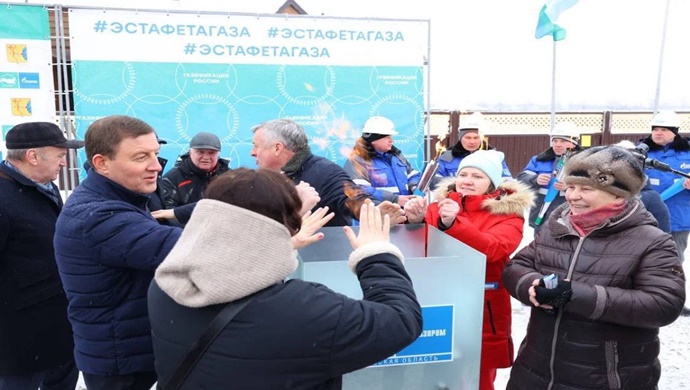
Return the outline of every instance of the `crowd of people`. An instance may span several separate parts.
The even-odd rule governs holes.
[[[372,365],[411,344],[422,333],[422,312],[400,250],[390,242],[391,224],[426,224],[485,254],[486,266],[479,390],[493,390],[497,369],[512,367],[508,389],[655,389],[660,377],[658,329],[690,313],[685,306],[685,280],[682,263],[690,231],[690,180],[675,173],[690,168],[690,143],[679,134],[681,120],[675,112],[660,112],[652,118],[650,135],[636,142],[582,148],[576,124],[560,121],[550,133],[550,148],[533,157],[514,179],[502,152],[489,145],[484,135],[487,125],[479,112],[461,119],[457,143],[437,157],[439,168],[432,194],[419,194],[420,174],[394,145],[395,121],[379,115],[367,119],[344,167],[312,153],[304,127],[290,119],[268,120],[252,128],[256,169],[232,168],[220,155],[222,144],[217,134],[199,131],[171,169],[163,174],[164,161],[158,157],[162,142],[152,127],[140,119],[116,114],[90,124],[83,141],[66,139],[61,129],[53,123],[31,122],[12,127],[5,137],[8,152],[0,169],[0,390],[74,389],[80,371],[89,390],[148,390],[157,383],[158,388],[340,389],[343,374]],[[324,226],[341,226],[353,249],[348,264],[361,285],[362,299],[347,298],[322,285],[288,278],[297,268],[297,251],[322,239]],[[67,161],[67,151],[84,147],[87,175],[64,203],[55,181]],[[511,334],[511,296],[532,308],[527,335],[515,354]],[[526,220],[535,230],[534,241],[518,252]],[[350,226],[359,224],[358,235]]]

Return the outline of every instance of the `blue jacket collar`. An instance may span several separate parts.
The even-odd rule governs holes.
[[[124,201],[144,210],[146,209],[150,196],[136,193],[126,188],[91,169],[88,172],[87,178],[80,184],[93,191],[115,200],[119,200]]]

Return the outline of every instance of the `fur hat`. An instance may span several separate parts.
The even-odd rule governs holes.
[[[470,167],[478,169],[485,173],[489,178],[496,189],[497,189],[501,181],[503,168],[502,163],[504,159],[504,153],[494,150],[478,150],[463,158],[458,167],[458,172],[460,172],[463,168]]]
[[[597,146],[578,153],[569,158],[563,169],[563,181],[569,185],[574,184],[587,185],[610,193],[619,197],[630,198],[638,194],[644,186],[646,179],[642,162],[631,152],[618,146]]]

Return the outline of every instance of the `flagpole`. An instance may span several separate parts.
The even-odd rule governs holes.
[[[551,101],[550,124],[550,132],[552,131],[555,125],[555,116],[556,94],[556,72],[557,54],[556,50],[557,46],[557,41],[553,39],[552,60],[552,80]]]
[[[663,65],[663,61],[665,46],[667,27],[670,5],[670,0],[667,0],[666,4],[666,8],[663,28],[661,45],[660,52],[658,72],[657,79],[657,83],[654,102],[653,111],[655,114],[658,110],[659,100],[660,97],[661,81]]]

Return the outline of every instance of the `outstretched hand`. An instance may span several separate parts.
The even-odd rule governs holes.
[[[362,206],[360,210],[360,217],[359,222],[360,226],[359,233],[356,237],[354,231],[348,226],[344,226],[344,231],[353,249],[357,249],[364,245],[375,242],[389,242],[390,222],[390,216],[386,214],[382,216],[380,209],[373,204],[369,199]]]
[[[405,222],[406,220],[405,214],[402,208],[399,204],[388,201],[384,201],[377,205],[382,215],[388,215],[390,218],[391,224],[400,224]]]
[[[406,217],[408,222],[413,223],[419,223],[423,221],[426,214],[428,205],[427,204],[426,198],[417,196],[413,199],[409,200],[406,204],[404,208]]]
[[[292,241],[294,249],[299,249],[312,244],[320,240],[324,237],[324,234],[317,231],[320,229],[333,218],[334,213],[328,213],[328,207],[326,207],[317,209],[313,214],[309,211],[302,217],[302,225],[298,233],[292,237]]]

